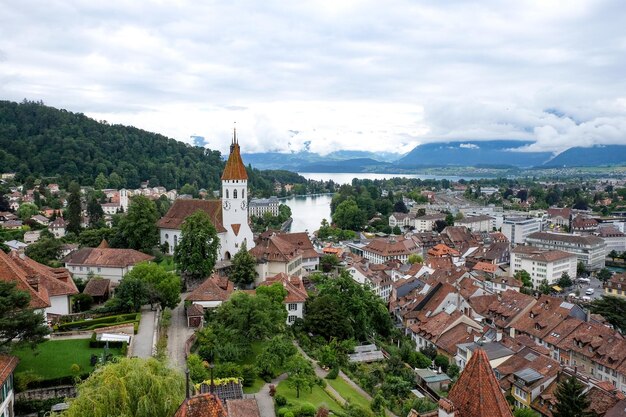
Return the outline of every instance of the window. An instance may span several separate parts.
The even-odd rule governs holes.
[[[236,199],[237,199],[237,190],[235,190],[237,189],[233,190],[233,198]]]
[[[229,196],[229,190],[228,189],[224,190],[226,191],[226,197],[228,200]]]
[[[297,317],[298,316],[291,315],[289,316],[288,317],[288,323],[294,323]]]
[[[101,271],[101,267],[97,267],[97,272],[100,273]]]
[[[241,192],[241,197],[244,198],[245,198],[245,189],[242,189]]]
[[[295,303],[292,303],[288,304],[288,309],[289,311],[293,311],[297,310],[297,304]]]

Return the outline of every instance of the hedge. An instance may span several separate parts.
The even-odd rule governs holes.
[[[93,330],[97,328],[105,327],[113,325],[133,323],[131,322],[139,321],[141,316],[140,313],[134,313],[130,314],[125,314],[105,317],[89,320],[84,320],[60,324],[56,326],[56,331],[88,330]]]

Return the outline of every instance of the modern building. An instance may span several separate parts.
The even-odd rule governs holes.
[[[230,149],[230,154],[221,178],[222,182],[222,199],[215,200],[177,199],[165,216],[160,219],[157,224],[160,232],[160,244],[167,246],[168,253],[173,254],[176,246],[180,240],[182,225],[187,217],[200,210],[208,213],[214,226],[217,231],[220,242],[219,251],[219,260],[230,260],[240,249],[244,243],[248,250],[254,247],[254,243],[252,231],[249,225],[247,197],[248,191],[247,184],[248,176],[240,154],[240,148],[234,131],[233,139]]]
[[[532,246],[543,249],[564,251],[576,255],[579,261],[583,262],[588,270],[599,270],[605,266],[606,244],[603,239],[596,236],[583,236],[559,233],[547,232],[536,232],[527,236],[526,243]]]
[[[492,231],[496,223],[495,218],[487,215],[474,215],[472,216],[467,216],[454,222],[456,226],[464,226],[473,232],[488,232]]]
[[[251,199],[249,205],[249,215],[252,216],[261,217],[267,212],[271,213],[273,216],[277,216],[279,213],[279,201],[276,196],[272,196],[267,199]]]
[[[625,234],[617,228],[613,226],[609,226],[607,227],[599,227],[595,235],[601,238],[605,241],[606,245],[606,252],[607,256],[611,251],[616,251],[617,253],[621,253],[626,251],[626,234]]]
[[[508,239],[512,246],[524,244],[527,236],[533,233],[541,231],[541,219],[537,218],[511,217],[504,219],[502,226],[502,232]]]
[[[525,246],[521,245],[512,249],[511,253],[510,268],[510,275],[514,276],[518,271],[523,270],[529,273],[534,287],[538,287],[545,278],[550,285],[555,284],[561,277],[563,273],[567,273],[571,279],[576,278],[578,257],[574,254],[558,250],[546,250],[531,246]]]

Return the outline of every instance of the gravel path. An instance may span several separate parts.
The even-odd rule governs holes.
[[[285,373],[270,382],[265,384],[258,393],[254,394],[256,400],[258,405],[261,417],[276,417],[275,412],[273,399],[269,393],[269,388],[272,384],[276,386],[282,381],[286,379],[288,375]]]
[[[187,294],[181,294],[181,301],[177,307],[172,310],[172,316],[170,325],[168,331],[168,354],[171,365],[183,370],[186,368],[186,364],[185,351],[184,347],[187,340],[193,333],[196,329],[187,327],[187,321],[184,306],[184,300]]]
[[[144,306],[141,311],[141,320],[139,326],[138,333],[134,337],[132,355],[142,358],[148,358],[153,356],[153,341],[155,330],[155,311],[152,311],[149,306]]]

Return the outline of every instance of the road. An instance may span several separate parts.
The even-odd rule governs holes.
[[[144,306],[141,310],[141,318],[137,335],[134,336],[132,355],[141,358],[148,358],[153,356],[153,344],[155,328],[155,311],[151,311],[150,306]]]
[[[185,348],[185,343],[187,340],[193,333],[195,329],[187,327],[187,323],[184,306],[184,300],[187,294],[186,292],[185,294],[181,294],[181,301],[177,307],[172,310],[172,316],[170,325],[168,331],[168,354],[171,364],[176,367],[183,370],[186,368]]]

